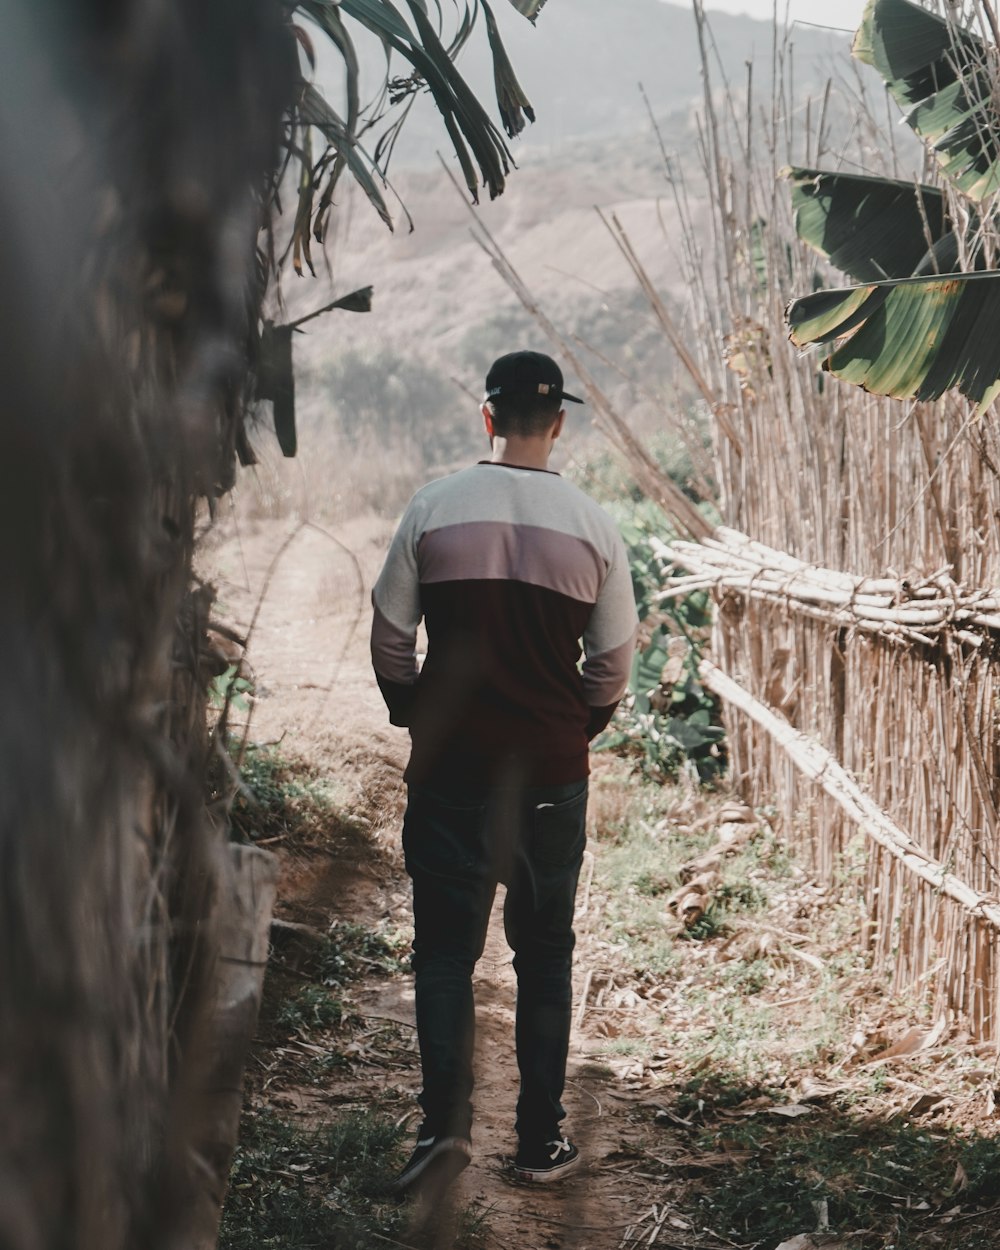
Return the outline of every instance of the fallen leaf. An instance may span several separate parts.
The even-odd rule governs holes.
[[[775,1250],[814,1250],[816,1243],[810,1234],[801,1234],[781,1243]]]
[[[952,1187],[953,1192],[957,1192],[965,1189],[968,1185],[968,1174],[960,1161],[957,1165]]]
[[[947,1096],[939,1093],[924,1093],[915,1099],[907,1108],[904,1113],[907,1118],[914,1118],[927,1114],[940,1107],[948,1101]]]
[[[873,1056],[871,1063],[877,1063],[894,1057],[910,1055],[916,1053],[923,1048],[927,1033],[918,1026],[912,1026],[901,1038]]]
[[[815,1108],[799,1103],[795,1104],[778,1105],[769,1109],[769,1114],[781,1116],[788,1118],[796,1118],[805,1115],[812,1114]]]
[[[849,1087],[843,1084],[837,1085],[825,1084],[807,1076],[800,1083],[797,1101],[801,1103],[825,1100],[845,1091]]]

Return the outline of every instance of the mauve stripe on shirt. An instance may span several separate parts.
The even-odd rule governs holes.
[[[422,584],[469,580],[510,580],[539,586],[584,603],[595,604],[607,572],[607,562],[592,544],[585,539],[545,527],[494,521],[477,521],[452,524],[422,533],[417,546],[419,577]]]

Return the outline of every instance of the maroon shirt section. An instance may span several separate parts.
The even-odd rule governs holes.
[[[444,774],[454,779],[459,773],[473,781],[516,781],[522,784],[563,784],[588,776],[588,734],[594,710],[587,704],[578,664],[581,654],[579,642],[594,605],[537,585],[512,580],[464,579],[421,584],[420,596],[428,637],[428,656],[415,687],[408,719],[414,746],[405,780],[422,783]]]

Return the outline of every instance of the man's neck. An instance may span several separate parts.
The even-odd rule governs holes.
[[[491,458],[491,463],[501,463],[518,467],[547,470],[552,447],[552,440],[546,436],[542,438],[510,436],[506,438],[494,437]]]

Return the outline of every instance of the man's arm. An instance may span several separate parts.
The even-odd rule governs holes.
[[[627,554],[621,537],[617,536],[611,564],[583,637],[585,657],[583,668],[584,692],[591,711],[587,731],[590,740],[606,727],[627,687],[635,648],[638,620]]]
[[[416,519],[412,503],[404,515],[393,539],[383,567],[371,593],[374,611],[371,638],[372,661],[378,684],[389,711],[390,724],[404,727],[409,726],[419,672],[416,657],[416,637],[421,615],[416,548]]]

